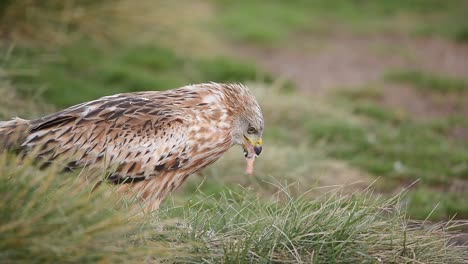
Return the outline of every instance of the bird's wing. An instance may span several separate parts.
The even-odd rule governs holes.
[[[66,160],[70,169],[77,167],[92,166],[107,167],[112,166],[114,172],[108,179],[114,182],[136,181],[155,176],[159,173],[180,169],[189,162],[189,152],[192,147],[188,138],[188,127],[191,121],[190,116],[181,110],[172,107],[171,100],[151,100],[137,94],[120,94],[77,105],[46,117],[31,122],[30,134],[23,145],[48,160]]]

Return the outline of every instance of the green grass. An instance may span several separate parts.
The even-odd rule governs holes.
[[[428,213],[426,212],[433,212],[430,218],[435,219],[441,219],[448,215],[455,216],[459,218],[468,218],[468,205],[463,201],[466,201],[466,194],[453,191],[442,192],[426,187],[421,187],[409,193],[406,198],[409,206],[408,210],[413,215],[423,215]]]
[[[373,33],[398,32],[420,35],[437,35],[463,42],[467,41],[468,24],[465,18],[468,7],[466,0],[414,0],[410,1],[398,0],[342,0],[320,1],[295,0],[286,2],[275,0],[266,3],[260,0],[246,1],[211,0],[204,3],[184,3],[167,12],[176,12],[183,8],[202,7],[202,11],[213,9],[214,16],[210,11],[205,16],[206,20],[200,26],[215,29],[215,35],[228,36],[232,39],[270,45],[279,40],[287,41],[290,35],[296,33],[311,32],[328,33],[337,30],[350,30],[356,32],[369,32]],[[127,26],[134,19],[124,14],[136,15],[132,12],[142,13],[153,7],[164,10],[169,6],[160,0],[152,5],[141,4],[147,9],[139,10],[140,5],[122,5],[125,10],[122,17],[119,4],[109,7],[106,2],[81,1],[70,3],[55,0],[39,1],[26,1],[1,1],[0,20],[5,28],[43,40],[57,41],[56,35],[62,31],[73,33],[83,31],[91,38],[96,37],[102,40],[113,35],[118,30],[111,28],[105,30],[95,27],[105,25]],[[140,20],[145,24],[136,27],[147,27],[148,23],[155,23],[156,31],[164,32],[168,18],[162,13],[157,14],[154,22],[152,21],[154,13],[150,12],[145,14],[149,20]],[[95,10],[106,12],[105,18],[93,15]],[[184,31],[184,28],[174,27],[179,31]],[[38,25],[43,31],[37,31]],[[168,26],[169,31],[175,28]],[[186,20],[178,20],[183,24]]]
[[[310,32],[318,32],[327,33],[342,28],[353,31],[376,32],[401,32],[430,35],[434,34],[456,39],[465,42],[468,25],[465,18],[468,7],[468,2],[461,0],[451,0],[447,1],[429,0],[406,1],[402,0],[394,1],[383,0],[375,1],[368,0],[362,1],[348,1],[344,0],[324,1],[310,1],[298,0],[285,2],[281,1],[269,1],[267,5],[262,1],[236,1],[212,0],[217,4],[220,15],[221,27],[220,31],[233,39],[269,45],[280,40],[287,40],[289,35],[293,33]]]
[[[0,157],[0,166],[1,176],[0,191],[2,198],[0,205],[0,263],[96,263],[100,261],[107,262],[132,262],[143,256],[143,246],[139,249],[137,244],[139,238],[131,234],[140,230],[142,226],[136,218],[134,223],[130,220],[135,213],[116,210],[117,197],[109,198],[99,192],[91,194],[88,186],[63,175],[59,175],[52,169],[44,171],[37,170],[31,163],[27,162],[23,165],[19,165],[19,160],[2,153]],[[134,238],[135,244],[129,243]]]
[[[434,185],[448,183],[454,178],[466,178],[467,170],[454,170],[455,167],[465,166],[468,159],[468,153],[465,145],[458,145],[447,140],[445,136],[432,129],[430,125],[416,124],[409,122],[403,122],[399,124],[374,122],[366,124],[351,124],[341,120],[330,121],[326,120],[318,120],[310,123],[309,127],[310,136],[313,142],[317,142],[322,145],[330,155],[339,159],[348,160],[352,164],[363,168],[374,174],[397,179],[421,179],[426,183]],[[377,112],[378,118],[387,118],[388,113],[381,116],[384,111]],[[372,111],[372,115],[377,114]]]
[[[269,43],[286,37],[292,28],[297,28],[309,22],[311,17],[306,10],[303,10],[304,4],[300,1],[286,4],[279,1],[272,1],[266,5],[260,1],[238,1],[234,2],[230,1],[215,1],[218,5],[222,15],[220,19],[222,27],[230,30],[223,30],[224,34],[235,39],[245,40],[260,43]]]
[[[432,215],[432,219],[438,219],[444,215],[449,216],[457,215],[458,218],[468,218],[468,211],[464,202],[467,194],[463,191],[454,192],[450,191],[444,192],[457,180],[466,181],[468,173],[468,147],[467,142],[451,140],[447,135],[454,126],[467,126],[466,121],[455,116],[441,120],[419,121],[394,110],[382,106],[377,103],[381,95],[377,89],[366,88],[361,90],[344,91],[334,100],[353,113],[354,118],[350,121],[336,120],[318,120],[310,124],[310,130],[311,136],[318,146],[323,147],[329,155],[336,158],[346,160],[352,164],[372,173],[391,180],[387,185],[390,189],[401,183],[407,184],[419,179],[419,187],[414,193],[410,192],[409,213],[413,217],[422,218],[439,204]]]
[[[79,43],[64,46],[55,51],[41,49],[37,50],[18,47],[13,53],[13,59],[9,60],[6,66],[7,70],[13,73],[19,70],[31,69],[33,73],[25,74],[12,74],[11,83],[24,95],[31,96],[40,92],[46,101],[60,107],[64,107],[84,101],[95,99],[101,96],[124,92],[148,90],[162,90],[174,88],[193,83],[214,81],[219,82],[240,82],[248,80],[257,80],[272,81],[271,76],[260,70],[252,64],[221,56],[216,56],[212,58],[192,58],[179,56],[172,49],[151,45],[141,45],[125,47],[103,48],[89,42],[84,41]]]
[[[385,79],[392,82],[405,83],[409,84],[413,86],[422,90],[427,90],[442,93],[464,92],[468,91],[468,82],[464,80],[443,76],[432,73],[429,73],[411,70],[403,70],[397,71],[390,72],[385,75]]]
[[[304,262],[321,263],[331,261],[338,263],[375,262],[379,259],[385,262],[417,261],[435,263],[445,262],[462,263],[467,260],[466,247],[450,245],[450,240],[457,228],[456,223],[424,227],[407,221],[401,202],[402,195],[389,199],[376,198],[369,191],[347,195],[336,190],[312,200],[301,196],[293,198],[287,189],[279,188],[273,199],[263,199],[254,191],[218,187],[213,195],[198,192],[185,194],[183,204],[166,202],[161,210],[147,215],[138,214],[138,206],[114,191],[112,186],[103,185],[97,192],[90,193],[90,186],[82,182],[86,173],[77,178],[75,174],[70,175],[58,174],[53,167],[40,171],[29,163],[18,165],[19,160],[12,156],[0,155],[0,189],[2,196],[0,207],[0,263],[135,263],[148,262],[245,263],[296,263]]]
[[[457,118],[434,121],[421,121],[415,120],[404,114],[378,104],[381,95],[377,89],[364,88],[351,91],[345,91],[330,99],[335,104],[340,105],[342,111],[349,111],[351,116],[324,117],[310,113],[303,122],[312,144],[324,149],[327,154],[338,159],[347,160],[352,164],[368,171],[375,175],[397,180],[406,181],[421,179],[423,183],[436,186],[449,184],[454,179],[467,179],[468,171],[468,150],[466,143],[452,141],[447,136],[448,131],[456,124],[462,125]]]
[[[405,212],[400,210],[399,197],[390,200],[376,199],[368,194],[342,195],[335,191],[314,200],[289,197],[287,190],[278,193],[285,198],[272,202],[267,202],[251,196],[249,191],[222,193],[221,198],[199,197],[182,208],[169,208],[162,211],[172,217],[176,217],[183,211],[186,220],[173,231],[178,234],[183,241],[196,241],[200,244],[194,249],[202,256],[190,257],[187,261],[196,262],[205,261],[211,263],[225,262],[230,263],[303,263],[307,262],[316,263],[374,263],[379,259],[384,262],[400,262],[416,260],[423,262],[441,262],[448,261],[459,262],[457,254],[452,255],[445,253],[437,257],[441,250],[435,252],[428,239],[438,237],[433,231],[439,228],[410,228],[405,219]]]
[[[43,99],[39,96],[37,94],[27,98],[21,96],[14,86],[12,86],[9,76],[5,75],[0,75],[0,120],[7,120],[13,117],[18,116],[27,116],[31,118],[38,118],[42,114],[46,112],[53,112],[54,107],[45,103]]]

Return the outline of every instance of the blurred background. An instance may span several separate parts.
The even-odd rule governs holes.
[[[169,199],[169,203],[183,202],[186,194],[198,188],[209,195],[228,189],[250,188],[267,198],[271,196],[276,183],[289,186],[294,193],[314,196],[327,189],[344,185],[345,190],[354,191],[373,186],[375,193],[390,196],[407,189],[404,203],[408,206],[410,217],[416,219],[446,220],[450,218],[468,219],[468,0],[355,0],[311,1],[211,0],[152,1],[2,0],[0,5],[0,117],[3,121],[12,117],[34,118],[85,101],[116,93],[146,90],[163,90],[200,82],[241,82],[250,86],[257,95],[264,112],[266,122],[264,154],[256,161],[256,173],[251,177],[243,174],[244,162],[242,150],[235,148],[213,166],[191,179]]]

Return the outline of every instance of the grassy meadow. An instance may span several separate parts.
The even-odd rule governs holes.
[[[115,196],[113,186],[107,186],[91,194],[91,186],[83,184],[83,172],[61,174],[52,167],[40,171],[32,161],[20,162],[11,152],[0,155],[0,188],[3,198],[0,207],[0,262],[17,263],[93,262],[283,263],[466,263],[468,259],[466,240],[458,232],[468,230],[468,84],[468,23],[466,17],[468,2],[463,0],[365,1],[228,1],[222,0],[196,1],[25,1],[0,2],[0,119],[5,120],[12,117],[33,118],[85,101],[116,93],[146,90],[163,90],[200,82],[241,82],[247,84],[257,96],[265,116],[264,151],[255,164],[255,175],[244,175],[245,162],[240,148],[232,148],[220,161],[190,178],[187,183],[165,200],[158,212],[144,215],[131,198]]]

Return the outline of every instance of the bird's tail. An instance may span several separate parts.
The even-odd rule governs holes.
[[[28,131],[30,126],[30,122],[31,121],[19,118],[15,118],[8,121],[0,121],[0,150],[16,150],[20,148],[21,144],[25,139],[28,133]]]

